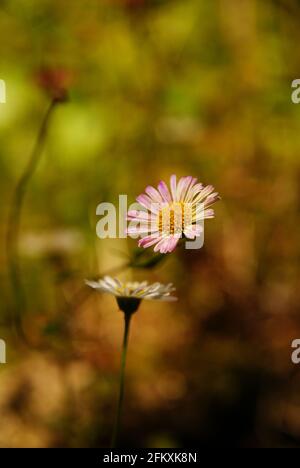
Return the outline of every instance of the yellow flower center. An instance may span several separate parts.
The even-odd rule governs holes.
[[[159,233],[167,235],[182,234],[182,233],[187,225],[191,224],[192,220],[192,208],[190,203],[177,202],[173,202],[172,204],[162,207],[158,214],[158,221],[157,219]]]

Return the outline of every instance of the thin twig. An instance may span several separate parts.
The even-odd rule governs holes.
[[[50,120],[57,104],[62,101],[53,98],[50,104],[43,119],[33,150],[28,163],[16,186],[13,195],[11,208],[8,221],[6,245],[7,245],[7,259],[14,303],[12,318],[13,327],[18,337],[28,344],[28,341],[25,335],[22,322],[22,316],[26,310],[26,299],[21,277],[21,271],[19,257],[19,243],[20,225],[23,205],[28,186],[37,168],[39,162],[41,158],[48,130]]]

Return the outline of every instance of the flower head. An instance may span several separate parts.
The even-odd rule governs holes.
[[[138,196],[136,200],[141,206],[141,210],[132,210],[128,212],[127,219],[133,222],[134,225],[128,227],[127,233],[131,234],[144,236],[139,241],[139,246],[146,248],[154,245],[154,251],[162,253],[172,252],[175,248],[180,238],[184,236],[189,239],[193,239],[201,235],[203,231],[202,223],[204,219],[214,218],[214,210],[209,207],[221,198],[218,193],[214,191],[214,187],[210,185],[204,186],[191,176],[181,177],[177,183],[176,175],[170,176],[170,188],[162,180],[158,185],[157,189],[151,186],[146,187],[145,193]]]
[[[38,69],[34,75],[35,80],[40,87],[49,94],[51,98],[57,101],[62,102],[66,101],[68,97],[68,90],[73,80],[73,73],[69,70],[62,68],[55,67],[55,68],[43,67]]]
[[[109,293],[115,296],[118,302],[119,308],[125,312],[135,312],[143,299],[161,301],[173,301],[178,299],[170,294],[176,290],[171,283],[166,285],[157,282],[149,285],[147,281],[141,282],[121,282],[119,279],[106,276],[104,278],[97,281],[93,281],[85,280],[86,284],[96,290]]]

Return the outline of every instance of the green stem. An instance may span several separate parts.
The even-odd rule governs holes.
[[[51,116],[56,105],[59,101],[53,99],[50,104],[43,119],[31,156],[25,169],[18,182],[13,195],[12,204],[9,216],[7,232],[7,247],[8,267],[12,288],[12,292],[15,302],[13,311],[12,322],[15,330],[17,334],[23,341],[27,342],[23,329],[22,322],[22,314],[26,309],[26,300],[21,279],[21,275],[19,257],[19,236],[21,217],[24,200],[29,183],[37,168],[39,162],[41,158],[44,145]]]
[[[121,416],[124,397],[125,372],[127,350],[128,344],[129,332],[131,316],[133,314],[124,312],[125,325],[124,330],[123,344],[122,349],[121,366],[120,377],[119,396],[116,416],[113,433],[112,439],[111,448],[115,448],[117,445],[120,427]]]

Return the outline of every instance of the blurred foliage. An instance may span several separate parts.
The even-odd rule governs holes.
[[[19,243],[22,278],[27,304],[23,325],[32,347],[27,349],[10,331],[14,295],[7,272],[7,251],[0,249],[0,336],[7,340],[8,364],[0,367],[0,447],[49,447],[108,446],[116,401],[123,320],[112,297],[86,293],[83,279],[121,268],[123,277],[174,282],[180,300],[174,305],[143,303],[131,326],[122,446],[177,447],[199,446],[278,447],[300,446],[300,378],[290,359],[292,339],[300,337],[299,299],[300,207],[300,107],[291,103],[291,81],[300,75],[300,61],[298,51],[300,2],[295,0],[90,0],[77,2],[42,0],[1,0],[0,5],[0,77],[7,83],[7,103],[0,106],[0,237],[4,247],[8,215],[16,185],[27,164],[49,100],[66,91],[70,99],[53,114],[41,160],[27,190],[22,213]],[[203,183],[212,183],[223,197],[216,207],[216,218],[206,223],[205,246],[198,251],[180,249],[163,260],[133,253],[137,243],[131,240],[99,240],[96,236],[96,206],[103,201],[118,202],[118,194],[128,194],[129,204],[148,185],[168,178],[172,174],[197,176]],[[133,258],[146,268],[127,268]]]

